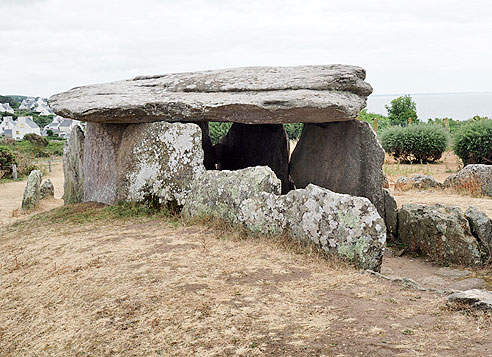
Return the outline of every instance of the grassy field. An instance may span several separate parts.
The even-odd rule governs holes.
[[[47,356],[91,355],[98,356],[120,355],[147,356],[255,356],[260,355],[283,356],[349,356],[360,355],[383,356],[488,356],[492,348],[492,318],[489,313],[471,311],[459,305],[448,306],[442,296],[414,290],[367,275],[335,259],[326,259],[310,246],[303,246],[280,237],[253,236],[216,222],[185,222],[172,216],[157,214],[129,206],[110,208],[92,203],[61,208],[0,228],[0,355]]]

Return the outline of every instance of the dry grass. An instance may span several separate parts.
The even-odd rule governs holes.
[[[285,355],[308,356],[318,355],[425,356],[441,355],[487,356],[492,349],[492,321],[490,315],[447,307],[443,297],[410,290],[361,273],[339,262],[328,260],[308,246],[290,243],[281,237],[273,238],[247,235],[220,222],[192,224],[170,217],[120,215],[101,206],[80,205],[51,211],[46,217],[35,217],[14,226],[0,228],[0,355],[45,356],[102,355],[174,356]]]

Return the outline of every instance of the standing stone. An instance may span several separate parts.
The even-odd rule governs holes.
[[[406,245],[409,250],[429,257],[435,261],[443,264],[452,263],[457,264],[474,265],[481,264],[485,254],[482,250],[477,240],[472,234],[467,220],[459,208],[443,206],[438,204],[434,206],[427,206],[415,204],[406,204],[399,210],[398,219],[398,225],[399,239]]]
[[[265,166],[257,166],[234,171],[207,171],[192,183],[190,196],[185,205],[182,212],[185,217],[213,216],[227,220],[233,223],[239,222],[241,204],[249,198],[256,197],[262,192],[266,192],[276,194],[280,194],[281,184],[279,180],[271,169]]]
[[[84,149],[83,169],[84,175],[84,202],[98,202],[108,204],[115,204],[117,196],[117,172],[118,174],[117,160],[118,152],[122,137],[124,131],[128,125],[116,124],[109,124],[93,123],[87,123],[85,144]]]
[[[465,212],[465,216],[469,222],[472,234],[480,240],[488,250],[489,257],[492,257],[492,220],[483,212],[474,207],[469,207]]]
[[[357,120],[318,124],[305,124],[299,141],[292,155],[290,166],[290,174],[297,188],[302,188],[311,183],[328,189],[335,192],[365,197],[369,199],[376,207],[381,216],[384,217],[383,176],[382,169],[384,161],[384,151],[380,144],[374,131],[368,123]]]
[[[396,201],[387,189],[384,189],[384,203],[385,221],[388,233],[392,235],[393,238],[396,238],[398,234],[398,209]]]
[[[85,138],[84,133],[81,127],[77,125],[71,131],[69,139],[66,142],[64,148],[63,160],[64,176],[64,193],[63,195],[64,203],[67,204],[83,202],[84,198],[84,170],[83,166],[84,158],[84,150]]]
[[[175,202],[181,207],[186,201],[187,197],[191,192],[191,184],[206,172],[203,163],[204,158],[201,139],[203,134],[198,125],[189,123],[178,123],[156,122],[152,123],[129,125],[123,133],[117,155],[116,165],[117,169],[116,181],[117,192],[116,196],[117,200],[134,201],[144,201],[156,199],[161,203]]]
[[[335,193],[323,188],[310,184],[304,189],[291,190],[288,194],[279,196],[271,193],[261,193],[256,197],[246,200],[241,206],[241,221],[251,230],[255,232],[279,234],[286,233],[301,241],[313,242],[326,251],[335,253],[362,269],[380,270],[386,239],[386,230],[384,222],[371,202],[365,198]]]
[[[41,186],[40,190],[41,194],[41,199],[52,198],[54,197],[54,187],[52,183],[48,178]]]
[[[215,153],[212,142],[210,137],[209,124],[208,122],[195,122],[200,127],[202,134],[202,146],[204,153],[204,157],[203,164],[207,170],[215,170],[216,168],[217,161]]]
[[[37,170],[32,170],[28,178],[27,184],[25,189],[22,204],[22,209],[32,209],[38,205],[41,198],[40,188],[42,177],[41,171]]]
[[[289,176],[288,172],[289,158],[289,142],[287,134],[281,124],[250,125],[234,123],[227,134],[222,138],[217,146],[220,150],[215,150],[218,154],[219,168],[226,170],[235,170],[257,166],[268,166],[273,170],[282,183],[282,193],[288,192],[289,188]]]

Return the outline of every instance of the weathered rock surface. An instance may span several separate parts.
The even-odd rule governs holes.
[[[88,123],[86,130],[86,137],[84,147],[83,169],[84,175],[84,202],[98,202],[108,204],[114,204],[117,200],[117,190],[118,186],[117,177],[119,169],[117,162],[119,148],[126,125],[114,124]]]
[[[492,311],[492,292],[476,289],[466,290],[468,291],[457,292],[452,294],[447,297],[447,300],[451,302],[455,302],[467,304],[474,308]]]
[[[240,220],[251,230],[257,232],[278,234],[284,232],[302,241],[312,241],[326,251],[333,252],[355,264],[359,268],[379,271],[382,260],[386,238],[386,231],[384,222],[371,202],[365,198],[335,193],[323,188],[313,185],[309,185],[304,189],[299,189],[291,191],[286,195],[279,196],[271,193],[262,193],[258,196],[245,200],[241,206],[241,215]]]
[[[267,166],[271,168],[282,184],[282,193],[287,193],[289,189],[289,142],[287,134],[281,124],[276,124],[254,125],[234,123],[226,134],[216,146],[218,155],[219,169],[234,170],[257,166]]]
[[[50,105],[54,112],[65,117],[85,121],[107,123],[137,123],[157,121],[225,121],[249,124],[274,124],[294,122],[319,122],[341,121],[355,119],[361,109],[365,107],[367,97],[373,90],[365,81],[365,70],[359,67],[342,65],[326,65],[320,66],[277,67],[250,67],[198,72],[182,73],[143,77],[122,81],[74,88],[66,92],[52,96],[49,100]]]
[[[157,122],[137,125],[126,125],[89,123],[87,127],[87,133],[84,162],[84,170],[85,176],[84,189],[85,201],[91,201],[112,204],[120,200],[129,201],[135,201],[158,200],[162,203],[174,201],[179,205],[183,205],[190,190],[190,183],[205,171],[203,164],[203,152],[201,142],[201,129],[195,124]]]
[[[84,174],[83,165],[85,136],[83,131],[80,126],[75,126],[72,130],[69,138],[66,142],[64,148],[63,162],[64,174],[64,191],[63,198],[65,204],[83,202],[84,198]]]
[[[48,179],[41,185],[40,190],[40,198],[43,199],[50,198],[54,197],[54,186],[50,180]]]
[[[374,131],[368,123],[356,120],[346,122],[319,124],[305,124],[299,141],[292,155],[290,165],[290,175],[297,188],[302,188],[311,183],[328,189],[335,192],[365,197],[369,199],[376,207],[381,216],[384,217],[383,176],[382,169],[384,161],[384,151],[380,144]]]
[[[487,249],[490,257],[492,257],[492,220],[483,212],[474,207],[469,207],[465,212],[465,216],[469,222],[472,234],[480,240]]]
[[[398,209],[396,201],[387,189],[384,189],[384,205],[385,221],[387,230],[395,239],[398,234]]]
[[[468,222],[459,208],[455,207],[448,207],[440,205],[431,206],[427,206],[415,204],[406,204],[401,207],[398,214],[398,234],[399,238],[407,247],[411,251],[428,256],[435,261],[441,263],[451,263],[471,265],[481,264],[485,254],[481,249],[478,241],[471,233]]]
[[[480,194],[492,197],[492,165],[476,164],[469,164],[457,173],[446,178],[443,185],[447,188],[452,188],[459,191],[467,191],[473,194]]]
[[[208,215],[224,219],[234,223],[239,223],[241,204],[249,198],[257,196],[262,192],[266,192],[274,194],[280,194],[281,187],[281,183],[269,167],[259,166],[233,171],[207,171],[193,182],[189,198],[183,208],[182,214],[187,217],[207,216]]]
[[[40,189],[42,177],[41,171],[37,170],[33,170],[29,175],[23,197],[22,206],[23,209],[32,209],[38,205],[41,198],[41,194]]]
[[[442,189],[443,185],[435,180],[432,176],[422,175],[415,175],[412,177],[405,177],[405,176],[398,178],[395,184],[395,190],[402,191],[407,191],[413,189],[421,190],[434,189]]]

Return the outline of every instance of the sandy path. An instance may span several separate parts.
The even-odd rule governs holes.
[[[63,173],[63,165],[61,161],[55,161],[52,172],[43,176],[43,181],[49,177],[55,188],[55,198],[41,201],[40,206],[33,210],[24,213],[21,208],[24,190],[26,185],[27,179],[20,181],[0,184],[0,226],[9,224],[21,218],[25,218],[37,213],[55,208],[63,205],[63,201],[61,198],[63,194],[63,184],[64,180]]]

